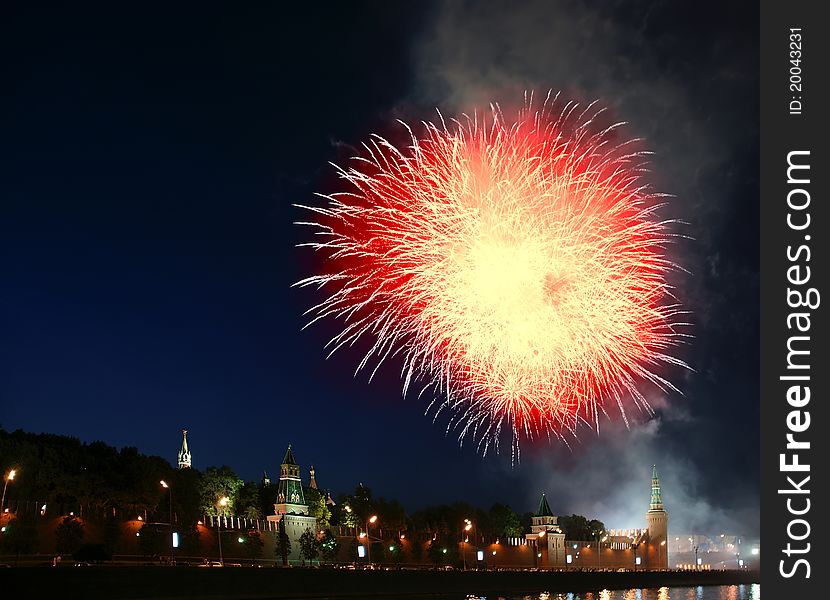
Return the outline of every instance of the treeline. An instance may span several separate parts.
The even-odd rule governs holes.
[[[0,428],[0,467],[5,475],[11,467],[16,469],[16,477],[7,489],[5,505],[19,516],[28,511],[37,513],[46,505],[45,513],[53,515],[73,515],[103,523],[141,519],[147,522],[169,522],[170,512],[185,538],[201,517],[222,515],[262,519],[272,513],[277,493],[277,483],[245,482],[228,466],[211,467],[202,472],[195,469],[178,470],[162,457],[142,455],[136,448],[126,447],[119,450],[102,442],[83,443],[76,438],[49,434],[35,434],[22,431],[6,432]],[[372,537],[393,537],[403,533],[423,538],[439,536],[446,541],[485,540],[522,536],[531,526],[531,513],[517,513],[508,505],[497,503],[486,509],[463,503],[430,507],[408,514],[397,500],[374,497],[369,487],[358,485],[353,493],[340,495],[335,506],[327,506],[325,496],[316,489],[305,488],[310,514],[316,517],[323,529],[335,524],[364,531],[368,526]],[[569,539],[592,540],[605,527],[601,522],[572,514],[559,520]],[[374,523],[367,522],[373,515],[378,517]],[[229,499],[225,505],[220,504],[221,497]]]

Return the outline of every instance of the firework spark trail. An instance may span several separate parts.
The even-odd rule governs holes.
[[[376,361],[372,375],[383,361],[402,354],[404,395],[415,381],[421,385],[420,395],[432,389],[434,414],[450,413],[448,428],[458,430],[461,443],[469,434],[483,453],[497,447],[503,426],[512,429],[514,459],[520,438],[563,437],[585,421],[597,428],[608,404],[615,404],[627,424],[626,404],[652,411],[638,385],[645,380],[665,391],[677,389],[658,373],[666,365],[687,366],[668,352],[684,338],[681,311],[666,277],[675,267],[664,253],[672,239],[671,222],[656,217],[665,196],[651,192],[643,180],[647,153],[637,150],[639,140],[619,139],[621,123],[601,129],[595,104],[584,107],[548,96],[537,112],[529,96],[514,122],[508,122],[496,104],[487,116],[463,117],[462,121],[424,123],[420,138],[406,125],[412,144],[402,150],[375,135],[349,168],[335,167],[349,190],[325,196],[327,207],[302,206],[316,214],[313,225],[320,240],[302,244],[325,254],[325,272],[294,284],[328,289],[330,295],[307,312],[314,319],[342,319],[342,329],[329,343],[331,353],[369,337],[372,345],[358,365],[358,371]]]

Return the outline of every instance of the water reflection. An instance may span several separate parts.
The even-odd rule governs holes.
[[[597,591],[560,593],[541,592],[537,594],[511,597],[489,597],[490,600],[760,600],[760,583],[748,585],[680,587],[673,588],[663,587],[656,589],[652,588],[621,590],[611,590],[605,589]],[[483,596],[468,595],[465,600],[488,600],[488,598]]]

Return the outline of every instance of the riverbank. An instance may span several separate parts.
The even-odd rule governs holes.
[[[324,569],[234,568],[94,567],[27,567],[4,569],[0,576],[4,591],[12,592],[6,597],[18,599],[59,598],[63,600],[118,600],[200,598],[223,600],[345,598],[463,598],[470,594],[482,596],[513,595],[545,591],[552,592],[583,591],[607,589],[654,588],[666,586],[727,585],[760,582],[759,573],[751,571],[567,572],[521,572],[361,571]]]

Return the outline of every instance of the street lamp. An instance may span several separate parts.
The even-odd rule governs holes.
[[[169,522],[170,544],[170,566],[173,566],[174,556],[173,534],[172,509],[172,489],[164,480],[160,480],[160,484],[163,488],[168,490],[169,494]]]
[[[371,537],[369,533],[369,524],[375,524],[378,520],[377,515],[373,515],[366,519],[365,526],[365,532],[361,532],[361,534],[357,537],[361,538],[366,537],[367,557],[367,564],[372,565],[371,556]],[[346,507],[347,512],[351,512],[350,507]]]
[[[11,469],[8,473],[5,478],[4,488],[3,489],[2,500],[0,500],[0,513],[2,513],[4,505],[6,492],[9,481],[14,480],[16,473],[16,469]]]
[[[224,566],[223,560],[221,540],[221,518],[219,518],[217,522],[217,535],[219,551],[219,560],[220,566]],[[225,508],[228,504],[230,500],[227,496],[222,496],[218,501],[219,507]]]
[[[695,545],[693,549],[694,550],[695,558],[695,570],[699,570],[699,561],[698,556],[699,546]]]
[[[465,525],[464,525],[463,529],[467,534],[462,543],[463,544],[462,549],[463,566],[465,571],[467,570],[466,561],[466,545],[469,540],[469,533],[473,526],[472,521],[465,518],[464,521]]]

